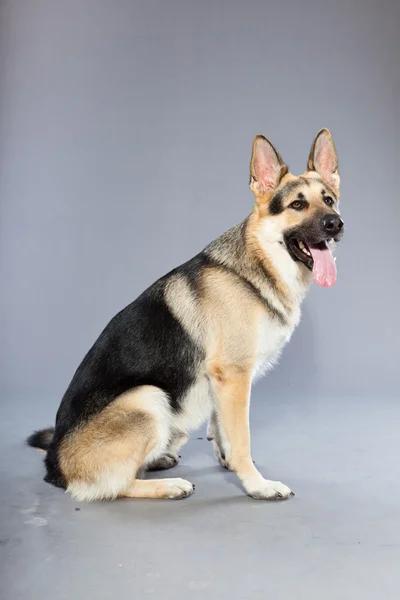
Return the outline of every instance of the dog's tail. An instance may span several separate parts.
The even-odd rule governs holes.
[[[50,445],[54,435],[54,428],[52,427],[42,430],[36,431],[30,435],[26,441],[28,445],[34,448],[44,450],[46,451]]]

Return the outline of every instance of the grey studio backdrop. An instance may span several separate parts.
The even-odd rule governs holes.
[[[1,267],[1,387],[5,398],[22,398],[31,403],[49,398],[48,423],[52,421],[60,399],[78,363],[110,318],[157,278],[189,258],[226,229],[242,220],[251,211],[252,197],[247,185],[252,136],[262,132],[275,144],[294,173],[303,172],[313,137],[322,126],[331,129],[339,154],[346,237],[338,251],[338,282],[332,290],[313,288],[304,305],[302,322],[285,351],[279,367],[255,387],[255,402],[287,400],[301,402],[347,396],[396,396],[399,391],[399,175],[399,3],[394,0],[309,1],[145,1],[68,0],[5,1],[1,5],[0,133]]]

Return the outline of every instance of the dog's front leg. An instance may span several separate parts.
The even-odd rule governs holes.
[[[225,458],[228,468],[236,473],[240,479],[248,495],[256,499],[275,500],[285,499],[294,493],[283,483],[264,479],[255,466],[251,458],[249,416],[251,377],[250,372],[227,367],[229,368],[220,368],[215,372],[213,378],[216,393],[218,416],[216,425],[220,425],[227,442],[224,446]]]
[[[229,453],[229,446],[227,442],[226,437],[219,422],[219,418],[217,410],[214,410],[211,415],[208,425],[207,432],[207,440],[212,442],[215,456],[220,465],[224,468],[229,469],[229,465],[227,462],[227,456]]]
[[[225,436],[222,428],[220,424],[217,410],[214,410],[211,415],[208,425],[207,430],[207,440],[212,442],[215,456],[220,465],[225,469],[230,470],[230,468],[226,458],[229,453],[229,445]],[[253,461],[254,465],[255,463],[254,459]]]

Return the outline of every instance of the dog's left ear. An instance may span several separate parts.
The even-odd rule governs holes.
[[[338,196],[339,194],[340,178],[338,170],[338,159],[332,137],[328,129],[322,129],[317,135],[312,145],[309,156],[307,166],[307,171],[316,171],[322,178],[332,189],[334,193]]]

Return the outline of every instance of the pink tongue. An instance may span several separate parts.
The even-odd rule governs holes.
[[[313,268],[313,272],[314,280],[321,286],[326,287],[330,287],[334,285],[336,281],[337,272],[336,271],[336,265],[330,250],[326,244],[322,243],[317,246],[308,246],[313,258],[314,263]]]

